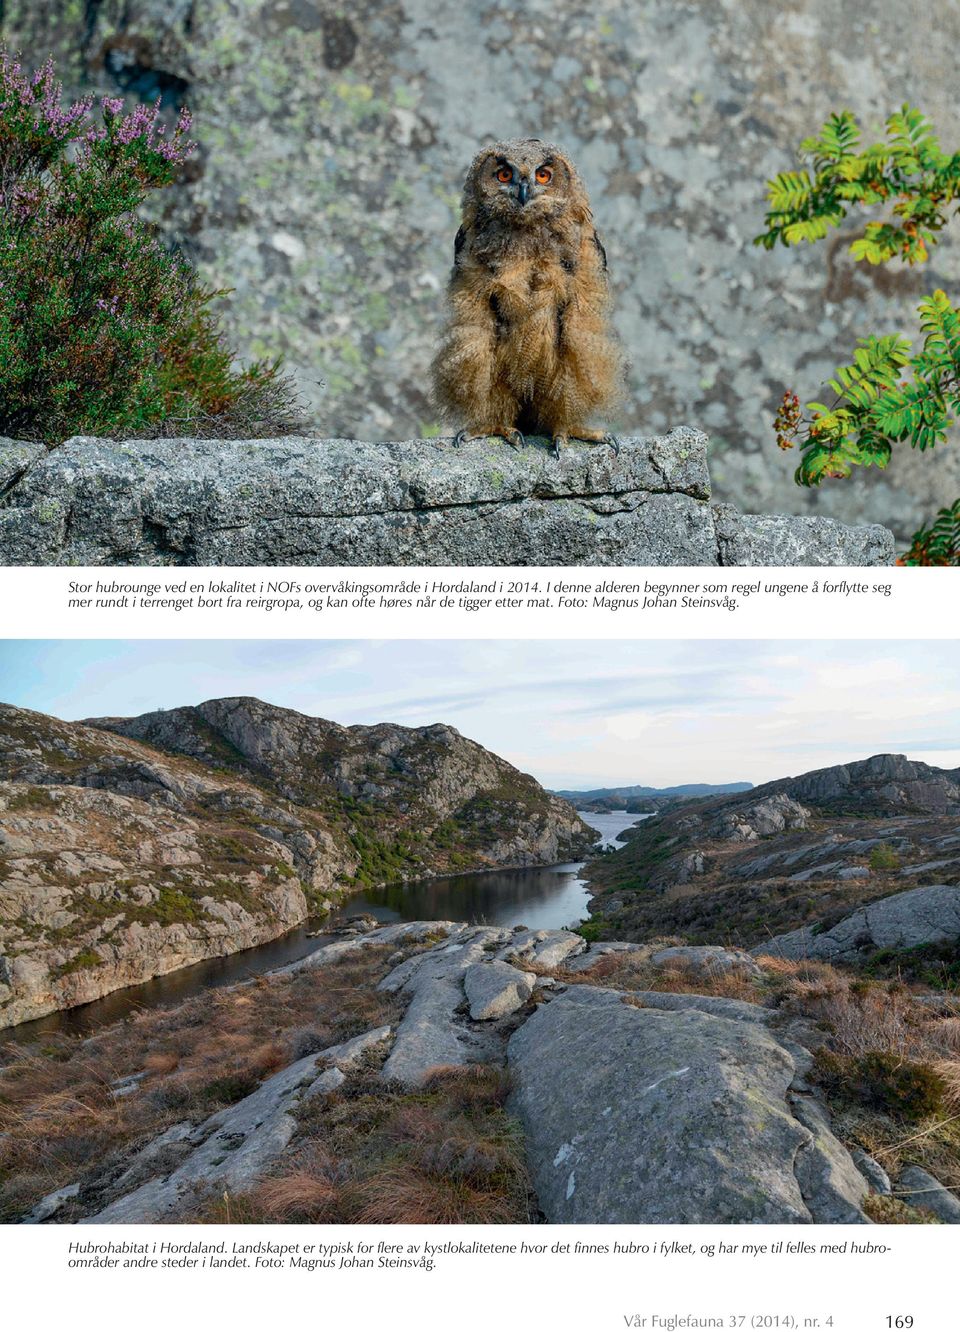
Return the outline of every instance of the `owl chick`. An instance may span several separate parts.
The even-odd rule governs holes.
[[[570,437],[620,448],[613,436],[587,425],[588,418],[612,404],[621,386],[622,360],[608,325],[609,295],[605,252],[594,226],[587,192],[574,166],[558,148],[536,138],[500,142],[484,148],[475,158],[466,177],[462,199],[462,222],[456,236],[454,266],[448,290],[451,315],[433,367],[434,392],[444,415],[466,425],[454,440],[457,444],[494,434],[521,448],[525,433],[548,435],[557,458]]]

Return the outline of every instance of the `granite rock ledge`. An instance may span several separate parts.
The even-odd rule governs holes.
[[[480,440],[458,449],[441,439],[378,443],[301,437],[244,441],[181,439],[114,441],[76,436],[55,449],[0,438],[0,565],[189,566],[309,565],[570,566],[884,566],[894,562],[893,536],[880,525],[850,527],[828,518],[743,515],[729,505],[712,504],[705,434],[682,426],[661,437],[624,437],[619,458],[609,448],[574,444],[557,461],[541,439],[517,451],[498,439]]]

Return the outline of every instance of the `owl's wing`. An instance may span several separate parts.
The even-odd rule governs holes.
[[[460,226],[456,234],[454,242],[454,269],[459,268],[461,256],[466,240],[466,232],[463,226]]]
[[[599,254],[602,270],[606,273],[608,269],[607,255],[598,233],[594,230],[592,238],[593,243]]]

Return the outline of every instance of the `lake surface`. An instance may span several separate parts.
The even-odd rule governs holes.
[[[588,889],[580,874],[584,861],[541,867],[493,871],[414,881],[358,894],[344,901],[331,919],[334,923],[364,911],[382,922],[443,919],[482,924],[556,929],[578,924],[587,918]],[[228,956],[203,961],[139,985],[123,988],[101,999],[0,1032],[0,1041],[32,1041],[52,1032],[84,1036],[139,1009],[173,1006],[209,988],[234,984],[306,956],[329,941],[330,936],[311,932],[323,928],[324,920],[306,924],[269,943]],[[619,834],[648,816],[618,811],[592,815],[581,811],[581,817],[600,834],[598,846],[620,846]]]
[[[384,923],[412,920],[456,920],[470,923],[510,926],[521,924],[537,929],[556,929],[578,924],[588,917],[589,890],[580,873],[585,862],[579,861],[550,866],[491,871],[420,880],[365,891],[346,900],[337,911],[337,920],[365,912]],[[600,833],[599,846],[620,846],[619,834],[646,816],[619,811],[593,815],[580,811],[582,818]]]

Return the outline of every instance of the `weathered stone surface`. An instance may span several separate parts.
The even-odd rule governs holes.
[[[524,972],[504,962],[494,961],[476,964],[468,968],[464,975],[464,989],[470,1005],[471,1019],[480,1021],[495,1020],[511,1015],[526,1002],[533,990],[535,978],[533,974]]]
[[[890,1195],[892,1191],[891,1181],[887,1172],[876,1159],[867,1153],[861,1148],[854,1148],[850,1154],[854,1164],[869,1184],[874,1193],[881,1195]]]
[[[541,1209],[553,1223],[772,1223],[816,1221],[836,1203],[830,1180],[798,1178],[797,1162],[818,1138],[794,1116],[787,1098],[796,1067],[790,1053],[762,1026],[728,1020],[700,1012],[657,1012],[625,1005],[617,994],[579,986],[541,1006],[509,1041],[509,1063],[518,1084],[510,1104],[524,1125],[529,1160]]]
[[[729,1020],[759,1025],[768,1024],[770,1013],[757,1004],[721,997],[688,993],[676,993],[666,990],[641,991],[630,991],[631,1001],[642,1007],[671,1012],[697,1011]]]
[[[285,354],[322,433],[401,438],[437,421],[425,384],[439,330],[463,173],[481,142],[535,132],[566,147],[584,175],[609,257],[617,325],[631,365],[622,416],[657,433],[688,415],[711,429],[717,492],[754,512],[794,511],[897,525],[902,539],[960,492],[960,450],[936,448],[920,458],[896,448],[890,468],[804,492],[792,483],[797,452],[780,453],[769,425],[783,387],[811,397],[867,330],[909,329],[921,294],[954,283],[957,239],[949,227],[927,265],[904,271],[851,263],[847,245],[864,219],[852,220],[821,245],[763,253],[750,244],[762,225],[764,179],[793,165],[796,147],[831,111],[850,106],[872,136],[890,111],[919,97],[947,147],[960,139],[952,63],[939,57],[960,44],[960,14],[952,4],[937,6],[937,42],[899,0],[843,8],[843,22],[856,58],[836,57],[837,0],[793,0],[788,10],[764,0],[679,5],[673,0],[605,0],[586,13],[580,0],[536,0],[524,7],[431,0],[329,6],[314,0],[174,0],[4,0],[0,32],[37,64],[51,51],[70,87],[190,105],[201,149],[193,169],[159,197],[157,211],[167,236],[199,263],[203,282],[236,290],[225,306],[230,336],[244,358]]]
[[[735,566],[863,566],[887,565],[893,562],[894,547],[892,535],[886,528],[876,525],[853,527],[826,517],[742,514],[729,505],[717,505],[714,510],[719,552],[719,564]]]
[[[931,1174],[918,1166],[908,1166],[901,1172],[897,1187],[897,1195],[905,1202],[919,1209],[933,1213],[942,1222],[948,1224],[960,1224],[960,1201],[954,1193],[947,1189]]]
[[[411,994],[411,1001],[399,1025],[394,1045],[381,1073],[382,1078],[413,1086],[421,1084],[432,1068],[445,1065],[458,1066],[481,1061],[495,1050],[488,1037],[471,1029],[457,1012],[465,1002],[463,979],[466,972],[486,959],[492,947],[504,941],[510,931],[489,927],[466,927],[426,953],[415,955],[394,969],[378,986],[387,992]]]
[[[749,977],[760,977],[761,970],[753,958],[742,950],[711,945],[707,946],[674,946],[658,950],[650,955],[650,961],[655,967],[681,967],[705,977],[734,973]]]
[[[886,564],[893,561],[892,539],[882,528],[848,528],[821,518],[753,520],[725,508],[719,528],[711,505],[705,435],[680,427],[663,437],[623,439],[621,452],[575,443],[556,460],[542,439],[516,451],[500,439],[478,440],[459,449],[440,439],[386,443],[300,438],[251,441],[165,440],[117,442],[79,437],[19,468],[0,507],[0,564],[169,565],[534,565]],[[767,540],[750,542],[745,535],[761,520]]]
[[[29,468],[43,458],[47,449],[41,444],[13,440],[0,435],[0,503],[8,492],[26,473]]]
[[[854,912],[829,929],[817,932],[809,926],[777,936],[752,950],[754,956],[767,955],[795,959],[809,958],[826,961],[855,962],[859,956],[881,949],[908,949],[928,944],[960,940],[960,886],[934,885],[904,892],[872,902]]]
[[[547,969],[559,967],[586,949],[586,941],[579,935],[571,931],[539,929],[514,933],[506,947],[498,955],[501,960],[526,962]]]
[[[868,1221],[862,1210],[862,1202],[869,1192],[868,1183],[849,1153],[832,1132],[828,1115],[822,1104],[811,1096],[792,1094],[789,1099],[794,1115],[812,1133],[812,1140],[800,1148],[793,1168],[806,1205],[819,1224],[864,1224]]]
[[[76,1197],[79,1191],[79,1183],[74,1183],[45,1196],[31,1211],[22,1218],[21,1224],[42,1224],[55,1216],[65,1203]]]

